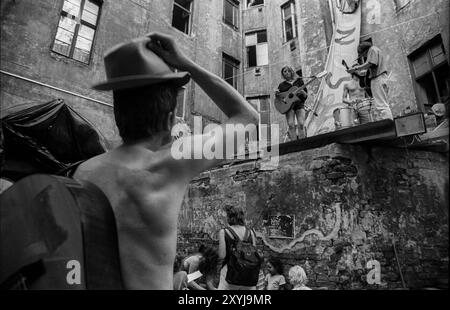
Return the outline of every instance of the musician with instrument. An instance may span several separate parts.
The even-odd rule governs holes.
[[[370,86],[374,102],[376,112],[378,116],[377,119],[393,119],[392,111],[391,111],[388,100],[388,94],[389,88],[387,83],[388,77],[388,69],[385,56],[379,48],[366,41],[361,43],[358,47],[358,55],[359,59],[366,59],[364,63],[360,65],[357,65],[348,70],[349,73],[357,73],[361,74],[361,71],[367,70],[368,77],[370,81]]]
[[[283,93],[289,92],[293,87],[300,88],[299,91],[294,94],[295,95],[292,106],[286,111],[278,109],[282,114],[285,114],[288,126],[288,132],[290,140],[302,139],[305,138],[304,124],[306,116],[305,107],[305,102],[308,97],[308,93],[303,80],[301,69],[296,72],[289,66],[284,66],[281,71],[284,81],[278,85],[278,90],[275,94],[276,100],[281,101]],[[295,123],[295,119],[297,119],[298,131],[298,137],[297,134],[297,129]]]

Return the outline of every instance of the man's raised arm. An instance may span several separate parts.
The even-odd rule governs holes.
[[[192,142],[193,146],[203,145],[206,143],[211,143],[210,139],[214,139],[214,145],[225,145],[226,138],[225,135],[234,134],[236,132],[226,132],[226,124],[239,124],[245,126],[249,124],[257,124],[258,115],[255,109],[240,95],[238,91],[220,77],[206,70],[188,58],[179,50],[174,41],[170,36],[159,33],[152,33],[147,36],[151,39],[148,47],[158,55],[166,62],[179,70],[189,72],[194,80],[206,93],[212,100],[224,113],[229,119],[221,126],[222,134],[216,134],[220,131],[216,131],[214,136],[194,136],[183,139],[189,139],[188,143]],[[188,166],[194,174],[209,168],[215,165],[225,158],[217,158],[209,159],[202,157],[202,160],[195,160]],[[195,143],[195,139],[202,139],[201,143]],[[225,156],[226,149],[223,147],[223,155]],[[235,150],[241,145],[234,145]]]

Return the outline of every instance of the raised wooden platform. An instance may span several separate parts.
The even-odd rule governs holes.
[[[333,143],[352,144],[359,144],[367,146],[377,146],[384,147],[405,148],[415,150],[421,150],[435,152],[448,153],[449,149],[448,138],[448,129],[443,131],[439,131],[439,137],[435,138],[436,134],[432,134],[433,139],[428,139],[430,133],[418,136],[401,137],[397,137],[394,120],[381,120],[383,121],[374,122],[327,133],[318,135],[300,140],[279,144],[279,156],[322,147]],[[225,160],[220,166],[229,166],[254,161],[257,156],[246,154],[246,159]]]

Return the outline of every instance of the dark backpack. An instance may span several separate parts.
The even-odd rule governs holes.
[[[251,233],[247,228],[244,237],[242,241],[232,228],[225,228],[225,230],[234,241],[230,248],[230,252],[228,255],[226,280],[229,284],[247,286],[255,286],[258,281],[260,268],[262,259],[255,246],[253,245]]]

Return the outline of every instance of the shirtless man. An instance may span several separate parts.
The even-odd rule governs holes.
[[[181,52],[171,37],[160,33],[153,33],[145,37],[112,49],[105,57],[106,72],[111,83],[102,83],[95,87],[101,90],[113,90],[114,98],[114,112],[117,126],[123,141],[122,145],[106,153],[84,162],[77,170],[73,178],[92,182],[100,188],[108,198],[113,209],[117,225],[120,260],[124,286],[128,289],[173,289],[173,265],[176,253],[177,225],[178,216],[185,191],[191,179],[200,173],[220,163],[220,159],[185,159],[175,160],[171,154],[171,129],[175,120],[176,96],[179,86],[187,83],[187,73],[173,73],[163,61],[180,71],[188,72],[195,82],[201,87],[228,118],[227,122],[221,126],[223,134],[212,136],[191,136],[183,137],[185,145],[189,143],[195,146],[201,145],[213,138],[216,143],[225,143],[226,137],[230,132],[225,131],[226,124],[257,124],[257,113],[236,90],[221,78],[209,72],[193,62]],[[192,157],[196,150],[192,148]]]

